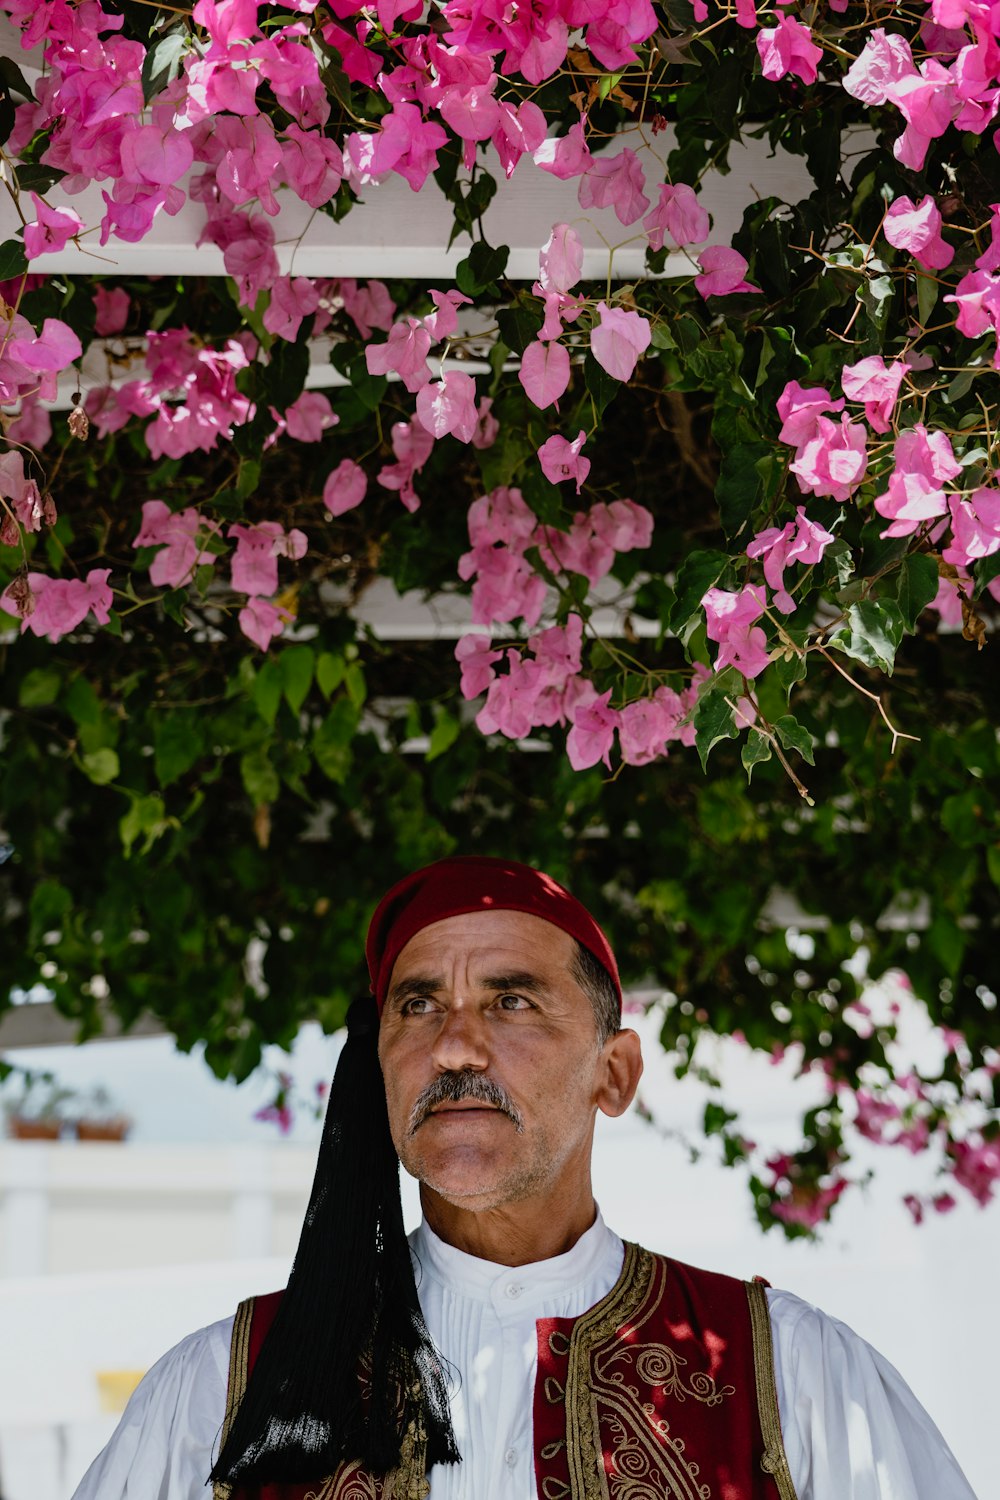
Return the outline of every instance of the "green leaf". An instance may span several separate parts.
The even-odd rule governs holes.
[[[183,55],[188,43],[187,27],[179,26],[166,32],[147,48],[141,72],[141,79],[144,103],[148,105],[171,82],[179,76]]]
[[[106,785],[114,781],[120,773],[119,757],[112,748],[103,747],[83,755],[81,763],[86,776],[96,785]]]
[[[261,717],[269,727],[273,727],[285,687],[282,671],[278,661],[274,659],[268,659],[259,670],[253,685],[252,694],[254,703]]]
[[[23,74],[12,58],[5,56],[0,56],[0,83],[7,92],[26,101],[34,101],[34,95]]]
[[[903,616],[898,606],[891,600],[876,601],[869,599],[852,604],[847,611],[847,628],[831,638],[830,644],[870,667],[891,675],[897,650],[904,631]]]
[[[248,498],[256,492],[260,483],[261,469],[261,464],[259,460],[247,458],[241,458],[239,465],[236,487],[240,497],[244,499]]]
[[[807,673],[807,664],[805,655],[801,655],[796,653],[777,658],[772,665],[773,674],[784,694],[786,704],[789,700],[793,686],[804,679]]]
[[[101,702],[89,681],[81,675],[77,675],[71,683],[64,696],[63,704],[79,728],[97,724],[101,718],[102,710]]]
[[[364,671],[359,662],[351,662],[345,673],[345,684],[348,696],[353,707],[359,709],[367,699],[367,688]]]
[[[500,309],[497,313],[497,324],[504,343],[512,353],[520,356],[536,337],[541,325],[538,315],[531,311],[521,303],[516,303],[512,306]]]
[[[146,854],[154,843],[176,820],[166,818],[164,800],[158,795],[137,796],[133,795],[133,800],[128,810],[119,821],[119,833],[126,859],[130,857],[133,847],[139,838],[143,839],[141,853]]]
[[[343,784],[352,765],[352,742],[359,720],[359,712],[347,697],[341,697],[333,705],[329,713],[314,735],[311,746],[312,753],[321,771],[332,781]]]
[[[939,297],[939,284],[936,278],[917,271],[916,276],[916,285],[919,324],[926,328]]]
[[[457,265],[455,275],[456,283],[460,291],[467,296],[474,297],[484,292],[504,274],[509,256],[509,247],[505,245],[493,248],[484,241],[477,241],[471,246],[468,256]]]
[[[166,787],[188,771],[198,759],[204,749],[204,731],[202,721],[194,713],[166,709],[155,723],[154,738],[154,771],[161,787]]]
[[[977,597],[988,584],[1000,574],[1000,550],[976,562],[973,570],[975,581],[975,592]]]
[[[322,652],[316,663],[315,673],[317,683],[323,696],[329,700],[333,693],[343,680],[346,670],[346,664],[342,656],[327,652]]]
[[[914,630],[917,619],[927,605],[935,598],[939,583],[939,575],[936,561],[926,553],[911,553],[903,559],[898,575],[897,602],[908,630]]]
[[[431,762],[446,752],[456,740],[461,730],[461,722],[444,708],[438,708],[435,715],[435,720],[426,755],[426,761]]]
[[[266,746],[259,746],[241,755],[240,763],[241,778],[248,797],[254,807],[276,802],[280,791],[280,780],[278,774],[270,760]]]
[[[993,844],[987,848],[986,855],[987,867],[990,878],[996,886],[1000,889],[1000,844]]]
[[[813,739],[808,730],[791,715],[785,715],[778,719],[773,726],[784,748],[796,750],[809,765],[814,765]]]
[[[606,372],[594,357],[588,350],[584,363],[584,377],[586,388],[591,396],[598,415],[602,415],[608,405],[621,388],[621,383]]]
[[[761,460],[771,460],[772,450],[766,443],[741,443],[724,452],[715,491],[724,530],[730,539],[735,540],[743,533],[749,523],[752,512],[762,494],[762,476],[758,466]]]
[[[742,763],[747,773],[748,783],[752,778],[753,769],[758,765],[770,760],[772,755],[771,741],[756,728],[750,728],[746,742],[743,746],[741,752]]]
[[[675,599],[670,611],[669,628],[673,634],[680,636],[690,620],[701,611],[701,601],[707,591],[715,585],[729,562],[729,557],[720,551],[710,550],[689,552],[678,573],[675,585]]]
[[[693,723],[695,730],[695,742],[703,769],[707,769],[708,759],[712,749],[720,740],[738,737],[739,731],[736,726],[731,703],[737,702],[741,689],[740,679],[733,669],[727,669],[703,691],[694,710]]]
[[[54,879],[43,879],[36,884],[31,894],[29,909],[30,924],[29,943],[33,946],[41,942],[46,932],[57,931],[62,927],[64,919],[73,908],[73,896],[67,888]]]
[[[10,239],[0,244],[0,281],[6,281],[22,276],[28,270],[28,263],[22,241],[18,239]]]
[[[19,685],[18,694],[18,704],[24,708],[32,708],[48,706],[55,702],[59,694],[61,683],[60,674],[55,669],[48,667],[39,667],[28,672]]]
[[[284,695],[294,714],[299,712],[308,694],[313,678],[315,662],[315,655],[311,647],[299,644],[286,647],[279,658],[279,665]]]

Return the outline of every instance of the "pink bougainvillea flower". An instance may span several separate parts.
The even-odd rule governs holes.
[[[511,177],[522,156],[532,154],[546,139],[546,119],[540,108],[530,100],[526,100],[516,108],[509,101],[501,101],[499,106],[500,116],[497,127],[492,137],[493,145],[507,178]]]
[[[218,523],[203,520],[196,508],[190,507],[174,513],[163,501],[151,500],[143,503],[141,527],[133,542],[134,547],[156,546],[160,548],[150,565],[150,580],[157,587],[176,588],[190,582],[195,568],[214,561],[214,554],[204,548],[204,542],[211,533],[218,531]]]
[[[939,431],[929,431],[921,423],[901,434],[894,445],[894,465],[886,491],[874,498],[875,509],[892,523],[881,535],[888,537],[902,537],[912,534],[925,522],[948,513],[948,497],[943,486],[961,472],[947,436]]]
[[[448,370],[441,380],[422,386],[417,395],[416,412],[418,422],[436,439],[451,434],[464,443],[470,442],[476,432],[479,420],[476,405],[476,387],[474,378],[461,371]]]
[[[621,499],[608,503],[599,503],[592,508],[587,519],[595,535],[615,552],[623,552],[648,547],[652,540],[654,522],[652,514],[647,508],[630,499]]]
[[[130,307],[129,294],[122,288],[107,288],[98,284],[93,293],[96,312],[95,321],[95,331],[98,336],[106,337],[122,331],[127,324]]]
[[[990,229],[991,235],[990,243],[982,254],[975,261],[976,268],[981,271],[994,272],[1000,269],[1000,204],[992,204],[991,213]]]
[[[790,614],[794,608],[794,602],[784,585],[784,569],[792,563],[814,565],[820,561],[827,545],[834,541],[834,537],[820,525],[809,520],[803,506],[797,506],[796,520],[788,522],[783,528],[768,528],[759,534],[747,547],[747,556],[753,559],[763,558],[764,576],[773,593],[773,603],[783,614]]]
[[[968,271],[958,283],[954,294],[946,295],[943,300],[957,305],[958,311],[956,326],[959,332],[970,338],[977,338],[991,329],[995,331],[1000,327],[1000,277],[990,275],[984,270]]]
[[[32,191],[30,195],[35,207],[36,219],[25,225],[23,235],[25,255],[29,261],[47,253],[62,251],[68,239],[73,238],[83,230],[84,222],[75,211],[67,208],[51,209],[45,201]]]
[[[432,343],[432,336],[421,320],[411,317],[393,324],[385,343],[372,343],[367,345],[365,351],[366,364],[371,375],[386,375],[391,372],[399,375],[408,391],[416,394],[430,381],[431,375],[426,358]]]
[[[318,208],[329,201],[339,190],[344,174],[343,156],[338,144],[316,130],[304,130],[293,122],[282,133],[282,168],[286,181],[300,199],[314,208]]]
[[[1000,490],[984,486],[977,489],[967,498],[952,496],[949,502],[952,520],[952,543],[942,551],[943,561],[961,566],[970,566],[976,561],[1000,551]]]
[[[710,231],[709,215],[700,203],[693,189],[688,185],[663,183],[660,188],[658,201],[642,222],[652,250],[658,252],[663,246],[665,232],[678,247],[703,243]]]
[[[22,398],[20,412],[11,418],[7,426],[6,435],[9,442],[21,444],[36,450],[40,449],[48,443],[52,435],[52,422],[48,411],[37,398],[26,396]]]
[[[763,28],[757,34],[756,43],[764,77],[771,81],[777,81],[790,73],[808,84],[816,83],[817,65],[823,55],[822,48],[813,42],[808,26],[788,15],[780,15],[775,27]]]
[[[678,738],[678,725],[685,711],[678,694],[662,686],[650,697],[637,700],[627,705],[620,711],[618,729],[622,758],[625,763],[636,766],[645,765],[666,754],[668,741]]]
[[[471,299],[454,288],[444,292],[432,288],[429,293],[436,311],[427,315],[421,320],[433,343],[449,337],[458,330],[458,307],[472,303]]]
[[[82,356],[82,346],[78,337],[65,323],[55,318],[45,318],[40,334],[20,334],[7,340],[5,352],[29,370],[40,374],[61,371]]]
[[[273,281],[269,303],[263,314],[263,323],[268,332],[290,341],[296,340],[303,319],[315,313],[319,305],[319,294],[313,278],[279,276]]]
[[[289,436],[298,441],[307,442],[319,442],[325,431],[338,423],[339,419],[333,410],[327,397],[320,391],[304,391],[287,409],[284,415],[284,423]]]
[[[473,699],[487,691],[495,676],[493,665],[502,659],[503,652],[493,650],[489,634],[471,633],[461,637],[456,645],[454,654],[461,667],[461,693],[466,700]]]
[[[586,432],[582,429],[572,442],[555,433],[538,449],[538,456],[543,473],[555,485],[565,481],[574,481],[578,495],[591,467],[590,459],[582,456],[582,449],[586,440]]]
[[[842,387],[848,400],[864,403],[866,420],[875,432],[884,433],[889,430],[890,420],[903,378],[910,367],[906,360],[895,360],[887,367],[882,356],[875,355],[864,358],[855,364],[843,368],[841,376]]]
[[[535,709],[537,700],[542,690],[542,674],[537,662],[512,649],[504,653],[508,669],[505,674],[494,676],[488,688],[486,701],[475,718],[477,726],[483,734],[501,733],[512,739],[524,739],[535,725]]]
[[[600,323],[591,331],[590,346],[594,357],[604,370],[614,378],[624,382],[631,378],[639,357],[648,348],[651,338],[651,329],[648,321],[637,312],[608,306],[603,300],[596,305]]]
[[[847,501],[862,481],[867,469],[867,430],[863,424],[850,421],[845,413],[838,424],[824,416],[817,417],[815,435],[801,447],[789,467],[795,475],[803,493],[827,496],[841,503]]]
[[[581,207],[613,208],[620,222],[625,226],[633,223],[649,210],[650,203],[643,190],[645,185],[645,174],[636,152],[626,147],[614,156],[595,156],[579,182],[578,197]]]
[[[908,251],[922,265],[930,269],[940,270],[948,266],[954,257],[954,248],[941,238],[942,216],[933,197],[928,194],[916,206],[907,195],[895,199],[888,211],[882,228],[887,241],[896,248]]]
[[[477,428],[471,440],[472,447],[478,450],[485,450],[493,445],[500,431],[500,425],[498,419],[493,415],[491,410],[493,403],[492,398],[484,397],[479,402],[477,408]]]
[[[338,516],[358,506],[364,499],[367,492],[367,477],[364,470],[353,460],[345,458],[331,472],[325,481],[322,496],[324,505],[332,515]]]
[[[544,342],[536,340],[524,351],[519,372],[519,380],[529,398],[537,408],[544,409],[558,402],[567,389],[570,379],[570,356],[565,346],[555,340]]]
[[[563,222],[553,225],[551,234],[539,253],[540,274],[539,284],[544,292],[567,293],[580,279],[583,267],[583,246],[579,234],[571,227]]]
[[[604,693],[578,705],[575,710],[572,725],[567,737],[566,747],[569,760],[574,770],[583,770],[602,762],[610,771],[610,754],[620,717],[617,711],[610,707],[611,689]]]
[[[252,596],[274,594],[278,586],[278,558],[283,555],[298,561],[305,555],[308,540],[300,530],[293,529],[286,533],[280,522],[264,521],[253,525],[231,525],[227,531],[227,536],[238,543],[231,559],[231,586],[235,590]]]
[[[5,611],[21,615],[21,633],[27,631],[55,642],[79,627],[91,612],[98,624],[105,625],[109,621],[113,595],[107,581],[110,575],[110,569],[91,569],[85,579],[60,579],[33,572],[27,574],[27,583],[33,605],[26,614],[12,595],[13,584],[9,586],[0,600]]]
[[[886,85],[886,98],[899,109],[908,124],[893,146],[893,153],[897,160],[914,171],[922,171],[930,142],[943,134],[952,122],[958,103],[951,72],[935,59],[929,58],[921,64],[919,70],[906,73]]]
[[[546,687],[565,688],[568,679],[580,672],[583,631],[582,617],[573,612],[568,618],[566,625],[550,627],[529,639],[529,645],[542,668]]]
[[[845,405],[844,399],[834,400],[828,391],[822,387],[803,388],[796,379],[787,383],[777,403],[777,411],[782,420],[782,425],[779,435],[780,441],[795,447],[800,447],[816,436],[819,417],[829,412],[837,413],[842,411]]]
[[[122,177],[128,181],[162,187],[177,183],[190,168],[194,159],[192,132],[176,129],[172,124],[164,129],[152,124],[129,128],[121,138],[121,155]]]
[[[497,80],[494,74],[487,83],[474,85],[467,89],[450,88],[443,91],[438,107],[442,120],[462,139],[475,142],[489,139],[498,128],[501,118],[500,107],[493,95]]]
[[[697,259],[702,271],[694,280],[695,287],[703,297],[729,295],[736,293],[756,293],[762,289],[744,280],[749,265],[745,258],[730,246],[714,245],[705,248]]]
[[[565,180],[580,176],[587,171],[593,159],[586,141],[585,130],[585,115],[562,137],[550,137],[543,140],[533,153],[533,160],[538,167],[561,179]]]
[[[434,446],[434,437],[416,420],[409,423],[394,423],[391,432],[391,443],[397,463],[383,466],[377,476],[378,483],[385,488],[397,491],[403,505],[413,513],[420,507],[420,500],[414,489],[413,478],[426,462]]]
[[[763,614],[763,590],[747,586],[737,594],[717,588],[708,589],[701,602],[706,614],[706,632],[709,639],[720,644],[715,664],[717,673],[732,664],[745,678],[754,678],[767,666],[769,659],[764,631],[754,623]]]
[[[873,29],[864,47],[842,79],[842,87],[855,98],[870,106],[882,106],[888,99],[888,87],[903,77],[916,75],[916,71],[909,43],[900,33],[886,33],[882,27]]]
[[[240,629],[245,636],[262,651],[267,651],[273,638],[282,633],[284,626],[292,620],[293,616],[288,610],[274,602],[259,596],[252,596],[238,614],[238,621]]]

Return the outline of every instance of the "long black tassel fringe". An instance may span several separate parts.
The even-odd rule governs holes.
[[[442,1367],[421,1314],[400,1203],[397,1156],[390,1137],[383,1081],[377,1053],[378,1018],[373,998],[354,1002],[348,1015],[348,1035],[332,1083],[312,1192],[288,1285],[210,1479],[241,1488],[271,1482],[304,1482],[328,1476],[343,1460],[360,1460],[368,1472],[383,1476],[399,1465],[402,1441],[412,1420],[426,1436],[426,1464],[459,1462]]]

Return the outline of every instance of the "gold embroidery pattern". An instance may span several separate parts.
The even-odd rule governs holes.
[[[699,1482],[699,1466],[686,1458],[684,1441],[672,1436],[669,1425],[642,1396],[638,1385],[628,1383],[628,1373],[679,1400],[690,1398],[714,1407],[735,1392],[732,1386],[719,1387],[711,1376],[695,1372],[685,1379],[686,1360],[661,1343],[638,1343],[641,1328],[654,1317],[663,1299],[668,1271],[666,1261],[628,1243],[621,1275],[609,1295],[575,1323],[571,1338],[566,1386],[567,1442],[571,1500],[662,1500],[665,1495],[681,1500],[711,1500],[710,1485]],[[602,1421],[612,1441],[610,1473],[600,1460]]]
[[[236,1313],[231,1341],[226,1406],[220,1440],[220,1450],[227,1440],[236,1411],[245,1394],[248,1374],[249,1338],[255,1299],[251,1298],[240,1302]],[[216,1482],[213,1486],[213,1500],[228,1500],[232,1489],[227,1484]]]
[[[783,1443],[774,1372],[772,1336],[765,1289],[761,1282],[747,1282],[746,1289],[749,1303],[759,1417],[765,1448],[761,1461],[761,1470],[773,1476],[781,1500],[798,1500]]]

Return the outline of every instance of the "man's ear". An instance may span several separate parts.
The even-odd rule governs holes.
[[[634,1030],[622,1029],[606,1042],[602,1051],[602,1073],[595,1102],[600,1110],[610,1117],[618,1117],[626,1111],[635,1095],[643,1070],[640,1038]]]

